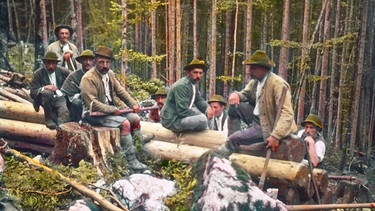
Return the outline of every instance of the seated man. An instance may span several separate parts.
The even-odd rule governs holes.
[[[163,108],[167,94],[167,92],[165,88],[160,88],[150,97],[156,102],[159,107],[160,108],[156,110],[152,110],[149,114],[148,117],[148,121],[151,122],[159,123],[160,121],[160,113],[162,108]]]
[[[82,64],[82,69],[78,69],[77,71],[71,72],[65,81],[61,89],[62,92],[67,96],[70,103],[70,117],[71,121],[78,122],[81,120],[82,112],[82,101],[80,91],[81,93],[80,86],[79,88],[80,84],[82,78],[85,73],[93,67],[94,54],[90,50],[86,50],[81,53],[81,55],[76,58],[76,61]]]
[[[304,127],[304,131],[302,135],[302,139],[306,142],[307,146],[307,150],[306,154],[307,160],[305,158],[303,161],[304,164],[308,164],[308,159],[310,159],[310,161],[314,167],[316,167],[323,161],[325,154],[326,149],[325,142],[323,137],[320,133],[323,127],[322,121],[321,120],[318,116],[313,114],[309,114],[308,117],[300,124]]]
[[[227,113],[226,106],[227,108],[227,103],[221,95],[213,95],[209,101],[208,102],[210,106],[213,110],[214,111],[214,115],[210,118],[208,118],[208,125],[210,130],[222,131],[225,136],[227,136],[228,132],[227,117]]]
[[[131,171],[136,172],[143,172],[149,168],[138,160],[135,148],[133,144],[133,139],[131,135],[131,126],[127,117],[122,116],[119,108],[114,99],[116,97],[124,103],[136,113],[140,112],[140,107],[136,102],[115,77],[115,73],[110,69],[113,56],[112,50],[105,46],[99,46],[95,52],[95,58],[94,67],[85,74],[82,78],[80,86],[82,99],[83,99],[84,111],[101,112],[108,115],[102,116],[83,115],[83,121],[95,126],[100,126],[111,127],[120,129],[120,143]]]
[[[174,132],[179,133],[186,131],[200,131],[208,128],[207,122],[207,118],[205,114],[213,115],[212,108],[208,106],[208,104],[202,97],[198,89],[197,85],[202,77],[205,69],[207,68],[203,60],[199,59],[193,59],[190,64],[187,65],[183,68],[186,72],[186,76],[175,82],[168,93],[166,101],[161,113],[161,124],[166,128]]]
[[[35,111],[39,112],[39,107],[42,106],[44,110],[45,122],[46,126],[51,129],[55,129],[59,125],[68,121],[69,121],[69,112],[67,106],[66,98],[60,90],[65,80],[70,72],[68,69],[61,67],[56,64],[60,61],[57,56],[54,52],[47,52],[43,58],[44,66],[36,70],[33,75],[30,88],[30,95],[34,102],[33,104]]]

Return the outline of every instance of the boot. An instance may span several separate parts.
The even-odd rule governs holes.
[[[123,136],[121,136],[120,142],[122,149],[125,153],[126,159],[130,169],[135,172],[139,172],[142,173],[148,170],[148,167],[144,164],[139,161],[136,156],[135,148],[133,145],[133,140],[130,134],[129,135]]]
[[[218,152],[221,154],[222,154],[226,156],[230,156],[233,152],[229,147],[228,148],[226,143],[225,143],[223,144],[218,148]]]
[[[139,128],[137,129],[135,129],[132,133],[133,140],[134,139],[140,140],[140,143],[143,145],[151,141],[155,136],[155,135],[150,136],[148,135],[143,134],[141,133]]]

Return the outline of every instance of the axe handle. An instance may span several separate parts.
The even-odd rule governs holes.
[[[98,112],[86,112],[86,116],[88,114],[89,116],[100,117],[114,115],[110,113]],[[157,106],[153,106],[151,107],[145,107],[140,109],[140,111],[144,111],[153,110],[159,109],[159,107]],[[133,111],[133,109],[121,109],[120,112],[120,114],[125,114],[134,112]]]
[[[266,174],[270,157],[272,152],[270,148],[268,148],[267,151],[266,158],[263,169],[258,186],[259,188],[259,189],[263,190],[264,184],[266,178]],[[276,125],[281,115],[282,106],[283,106],[285,100],[285,96],[287,91],[287,89],[284,85],[282,92],[277,110],[276,118],[275,119],[275,123],[273,128],[275,128]]]

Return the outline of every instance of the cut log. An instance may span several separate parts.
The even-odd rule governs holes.
[[[4,87],[3,86],[4,90],[8,91],[8,92],[18,96],[32,103],[33,101],[34,100],[30,97],[29,93],[24,91],[26,89],[14,89],[10,87]]]
[[[41,107],[39,112],[36,112],[31,104],[19,103],[20,102],[5,101],[1,100],[0,103],[0,118],[10,119],[20,121],[30,122],[34,123],[45,124],[44,117],[44,112],[42,107]]]
[[[119,128],[92,127],[86,124],[81,125],[75,122],[69,122],[60,125],[57,129],[57,140],[53,151],[50,156],[50,160],[54,163],[66,165],[78,166],[79,162],[83,160],[90,162],[101,171],[106,168],[106,159],[109,154],[113,154],[120,145],[119,134]]]
[[[9,92],[2,88],[0,88],[0,95],[1,95],[7,98],[17,102],[28,104],[32,104],[31,102],[20,97],[16,95]]]
[[[25,152],[31,152],[39,154],[45,154],[45,153],[49,154],[52,152],[53,148],[53,146],[38,143],[34,143],[22,140],[18,140],[6,138],[4,140],[8,142],[9,146],[14,149]]]
[[[27,141],[31,143],[38,143],[47,145],[54,146],[56,137],[56,130],[50,130],[43,124],[32,123],[6,119],[1,118],[0,131],[0,137],[12,139],[21,140]]]

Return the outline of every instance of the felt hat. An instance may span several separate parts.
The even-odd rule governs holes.
[[[196,68],[200,68],[204,70],[206,70],[207,66],[206,66],[204,61],[200,58],[195,58],[197,59],[193,59],[189,64],[184,67],[185,72],[186,71]]]
[[[275,65],[269,58],[265,52],[266,51],[258,50],[257,50],[252,56],[243,63],[246,65],[257,65],[264,66],[270,68],[275,66]]]
[[[159,88],[155,93],[151,95],[151,98],[154,99],[157,97],[155,96],[167,96],[167,90],[164,88]]]
[[[319,131],[323,129],[323,125],[321,120],[319,116],[313,114],[309,114],[307,118],[300,124],[304,127],[306,123],[310,123],[312,124],[319,129]]]
[[[217,102],[225,106],[226,107],[227,107],[227,103],[221,95],[213,95],[208,102],[209,103],[213,102]]]
[[[105,46],[98,46],[95,52],[94,51],[95,56],[99,55],[100,56],[107,57],[105,58],[112,59],[113,57],[113,53],[111,49]]]
[[[81,63],[83,59],[88,57],[90,58],[94,58],[94,55],[92,51],[90,50],[85,50],[80,54],[81,55],[75,58],[77,62]]]
[[[60,30],[60,29],[64,28],[69,30],[70,34],[70,37],[73,33],[73,29],[69,26],[65,25],[58,25],[60,26],[56,26],[54,30],[55,35],[57,38]]]
[[[53,52],[47,52],[42,60],[44,61],[46,60],[59,62],[60,60],[58,58],[57,54]]]

